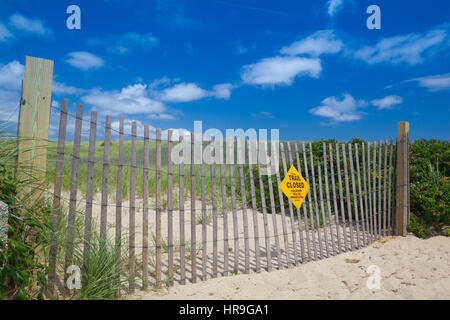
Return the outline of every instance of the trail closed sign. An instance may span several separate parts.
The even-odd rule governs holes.
[[[301,206],[306,196],[310,189],[310,187],[304,178],[300,174],[294,166],[292,165],[287,174],[281,183],[279,187],[288,198],[289,198],[298,210]]]

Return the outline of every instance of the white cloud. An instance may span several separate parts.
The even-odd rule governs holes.
[[[103,113],[114,115],[123,114],[155,114],[166,113],[166,108],[164,104],[151,98],[147,89],[147,85],[141,84],[135,84],[123,88],[119,91],[116,90],[112,91],[103,91],[99,89],[93,89],[89,91],[89,93],[81,98],[85,103],[90,105]]]
[[[134,32],[130,32],[125,34],[117,36],[109,36],[101,39],[99,38],[91,38],[87,41],[89,45],[97,46],[101,45],[107,47],[109,52],[117,54],[127,54],[131,52],[137,48],[141,49],[148,50],[158,45],[159,41],[152,33],[148,33],[142,34]]]
[[[158,114],[151,114],[147,117],[148,119],[165,120],[176,120],[176,117],[173,115],[166,113],[160,113]]]
[[[270,58],[266,58],[254,64],[246,65],[242,67],[241,77],[244,83],[260,85],[290,85],[296,77],[307,75],[311,77],[317,78],[322,70],[320,59],[315,59],[300,57],[289,57],[277,56]]]
[[[232,90],[234,86],[232,84],[228,83],[223,83],[225,84],[220,84],[213,86],[213,88],[212,95],[219,99],[223,99],[227,100],[230,98],[231,94],[231,90]]]
[[[30,19],[26,17],[19,13],[15,13],[9,17],[9,24],[17,30],[42,36],[52,35],[52,31],[50,28],[46,27],[44,21],[39,19]]]
[[[288,46],[282,48],[280,51],[283,54],[292,55],[307,54],[312,56],[317,57],[323,54],[334,54],[339,52],[343,47],[343,42],[337,38],[336,33],[332,30],[320,30],[309,36],[305,39],[300,40],[295,42]]]
[[[91,53],[84,51],[81,51],[77,52],[72,52],[68,54],[69,58],[65,61],[74,67],[85,71],[92,69],[96,69],[100,68],[104,66],[104,62],[103,59]]]
[[[375,106],[380,110],[385,109],[392,109],[395,105],[402,104],[403,102],[403,98],[399,96],[393,95],[389,96],[387,96],[381,99],[375,99],[371,101],[371,104]]]
[[[21,86],[21,82],[24,76],[24,69],[25,71],[24,65],[17,61],[13,61],[5,65],[0,65],[0,87],[7,89],[20,90]]]
[[[251,116],[255,118],[275,118],[273,114],[270,112],[262,111],[258,113],[252,113]]]
[[[165,89],[159,94],[159,98],[163,101],[172,102],[188,102],[198,100],[203,98],[209,95],[208,91],[204,90],[194,83],[181,83],[169,88]]]
[[[74,95],[79,95],[85,92],[85,90],[71,86],[67,86],[66,84],[55,81],[53,81],[52,86],[52,93],[58,95],[58,94],[65,95],[63,94]]]
[[[0,65],[0,120],[17,121],[17,114],[20,97],[21,80],[23,80],[24,72],[24,66],[17,61],[13,61],[5,65]]]
[[[370,64],[383,63],[389,63],[393,64],[406,63],[412,65],[422,63],[424,60],[423,54],[429,49],[437,46],[443,43],[446,43],[445,40],[448,35],[448,28],[444,27],[421,33],[412,33],[405,35],[391,37],[380,40],[375,46],[366,46],[360,49],[355,52],[355,57],[364,61]]]
[[[0,42],[4,42],[8,40],[8,39],[13,37],[13,34],[7,28],[4,24],[0,22]]]
[[[183,139],[191,141],[190,140],[190,131],[187,130],[183,128],[169,128],[171,129],[163,130],[161,133],[162,139],[168,139],[168,131],[171,130],[173,131],[172,136],[172,141],[178,141],[180,136],[183,136]]]
[[[445,73],[447,74],[442,74],[424,77],[417,78],[405,81],[408,82],[418,82],[420,86],[424,87],[431,91],[439,91],[443,90],[450,89],[450,73]]]
[[[327,3],[327,13],[330,17],[334,17],[342,8],[344,4],[344,1],[342,0],[329,0]]]
[[[133,119],[124,119],[124,134],[131,135],[132,131],[132,123],[136,121],[136,135],[142,137],[144,136],[144,127],[145,125],[141,121]],[[112,130],[111,134],[115,136],[119,135],[120,124],[120,120],[115,120],[111,122],[111,126]],[[156,130],[153,126],[149,126],[149,131],[151,132]],[[150,137],[152,136],[150,132]]]
[[[369,104],[363,100],[355,100],[354,97],[347,93],[345,93],[342,100],[338,100],[335,96],[328,97],[322,101],[320,106],[310,109],[309,112],[315,115],[327,118],[333,121],[338,122],[347,122],[359,120],[364,116],[363,112],[359,111],[359,108],[365,107]]]

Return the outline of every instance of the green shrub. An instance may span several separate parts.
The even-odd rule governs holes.
[[[410,167],[410,189],[411,211],[411,230],[422,230],[421,235],[429,236],[435,233],[440,233],[444,227],[450,225],[450,177],[448,176],[450,167],[450,143],[446,141],[442,141],[432,139],[428,140],[418,140],[411,144]],[[417,226],[422,225],[423,229]],[[414,224],[412,218],[414,216]],[[415,231],[411,231],[417,234]]]

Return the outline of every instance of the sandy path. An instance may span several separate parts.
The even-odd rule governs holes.
[[[172,288],[146,292],[139,291],[134,295],[125,298],[138,299],[450,299],[450,237],[436,237],[426,240],[422,240],[412,236],[385,238],[359,250],[345,253],[322,260],[309,262],[300,266],[278,271],[223,277],[184,286],[176,284]],[[381,271],[381,281],[379,290],[367,288],[366,283],[369,276],[365,269],[371,265],[377,265]]]

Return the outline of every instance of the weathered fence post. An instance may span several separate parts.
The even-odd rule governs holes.
[[[32,183],[28,183],[26,187],[20,193],[22,197],[33,191],[33,199],[39,198],[43,192],[41,184],[44,183],[47,159],[47,149],[52,93],[53,61],[44,59],[26,56],[25,71],[21,101],[22,102],[19,128],[20,136],[18,147],[18,159],[19,169],[18,176],[29,181],[33,178]]]
[[[397,223],[396,234],[399,235],[406,236],[407,231],[406,227],[408,223],[409,209],[410,208],[409,203],[409,122],[399,122],[398,125],[397,150],[397,195],[396,193],[397,202],[396,211],[397,209],[396,219]]]

